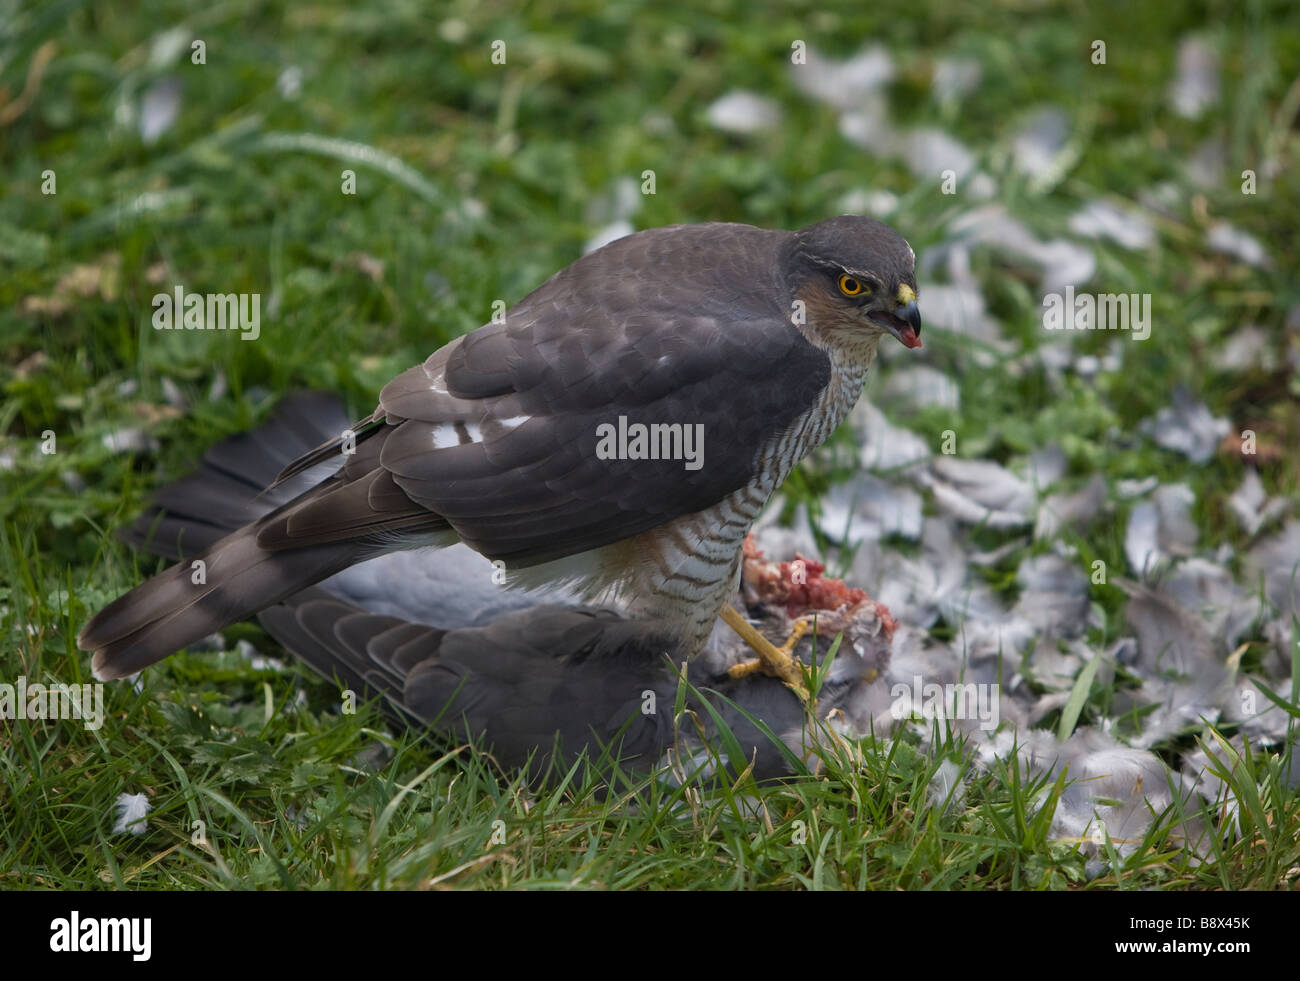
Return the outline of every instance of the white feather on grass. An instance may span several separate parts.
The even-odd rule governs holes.
[[[132,794],[122,793],[117,798],[114,805],[117,812],[117,817],[112,829],[113,833],[128,833],[141,836],[147,828],[146,817],[152,807],[146,794]]]

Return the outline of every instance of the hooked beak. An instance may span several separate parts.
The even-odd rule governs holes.
[[[907,348],[914,349],[923,347],[920,336],[922,323],[918,305],[913,297],[896,308],[894,312],[878,311],[869,316],[872,321],[886,329]]]

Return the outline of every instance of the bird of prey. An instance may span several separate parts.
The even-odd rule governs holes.
[[[822,576],[819,563],[810,561],[793,576],[790,563],[770,562],[747,540],[741,589],[732,597],[768,636],[785,636],[794,617],[819,609],[818,643],[806,636],[793,650],[799,659],[825,661],[831,638],[844,634],[819,687],[815,719],[783,684],[751,674],[732,676],[750,655],[740,636],[719,620],[703,650],[683,671],[689,684],[685,701],[698,727],[675,715],[684,654],[662,625],[583,605],[562,588],[526,593],[493,585],[488,562],[465,546],[392,553],[359,564],[261,611],[258,619],[271,635],[315,672],[367,698],[378,697],[390,720],[456,744],[471,739],[502,766],[544,780],[549,772],[565,773],[581,753],[592,763],[615,763],[626,772],[644,772],[670,764],[679,773],[691,758],[717,765],[701,742],[726,750],[727,741],[716,738],[719,721],[726,726],[741,757],[727,760],[734,772],[749,766],[756,778],[778,777],[817,760],[810,751],[828,735],[825,720],[852,734],[868,731],[871,682],[888,666],[894,627],[887,610],[860,591]],[[154,494],[154,506],[128,529],[125,537],[136,546],[174,560],[201,552],[233,530],[277,508],[310,484],[298,476],[265,494],[261,490],[287,463],[348,423],[338,400],[315,392],[286,397],[267,424],[209,449],[199,471]]]
[[[86,624],[78,639],[99,679],[121,678],[354,564],[394,550],[464,543],[525,588],[563,581],[588,602],[614,606],[636,621],[656,624],[687,655],[701,652],[720,613],[742,632],[748,624],[727,602],[739,580],[742,542],[767,500],[802,458],[826,439],[854,405],[882,338],[891,335],[908,347],[920,347],[913,250],[895,231],[874,219],[845,215],[788,232],[718,222],[647,230],[613,242],[561,270],[495,321],[451,342],[383,387],[375,412],[286,467],[279,480],[310,472],[317,480],[297,496],[117,599]],[[766,660],[766,670],[798,688],[804,676],[787,654],[751,631],[747,639]]]

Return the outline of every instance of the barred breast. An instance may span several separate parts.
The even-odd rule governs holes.
[[[861,392],[872,359],[854,363],[837,366],[821,399],[782,433],[773,438],[761,453],[754,480],[711,507],[601,550],[602,571],[617,583],[598,599],[613,600],[633,616],[665,620],[679,625],[685,649],[693,653],[703,648],[721,609],[737,588],[742,542],[772,495],[802,458],[824,442],[847,416]]]

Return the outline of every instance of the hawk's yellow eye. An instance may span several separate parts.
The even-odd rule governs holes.
[[[858,296],[870,292],[870,289],[857,279],[846,274],[840,276],[838,282],[839,288],[844,295],[849,296]]]

